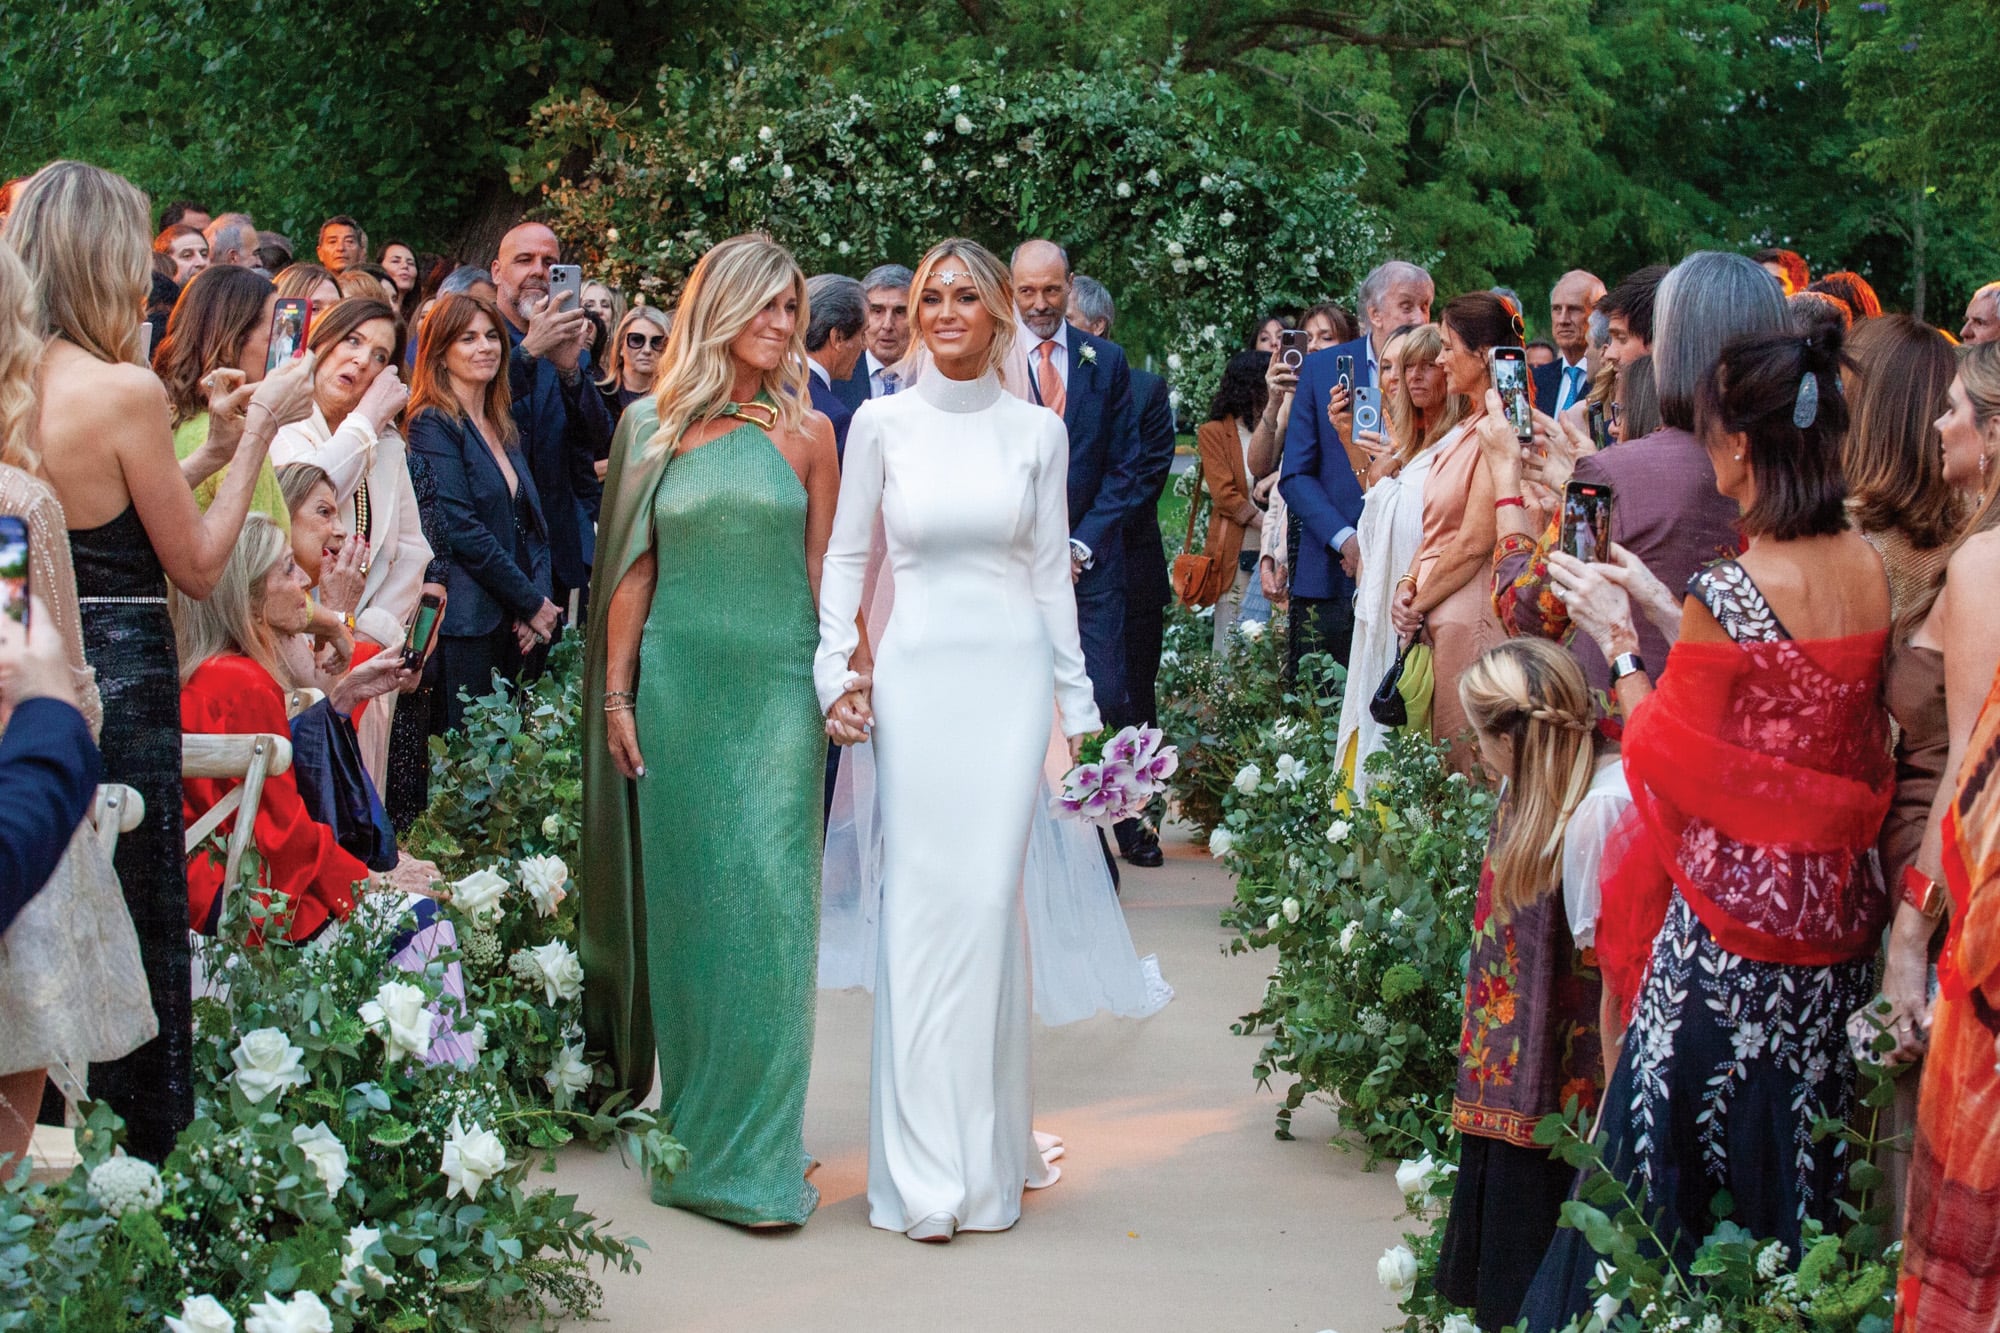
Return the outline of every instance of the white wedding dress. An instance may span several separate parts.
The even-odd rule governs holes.
[[[1365,794],[1369,783],[1365,760],[1387,745],[1389,729],[1376,722],[1368,709],[1372,695],[1398,655],[1401,642],[1389,618],[1398,579],[1409,569],[1422,538],[1424,484],[1438,451],[1434,443],[1405,464],[1396,475],[1379,480],[1368,492],[1357,530],[1361,567],[1354,607],[1355,625],[1335,753],[1344,757],[1353,743],[1352,790],[1356,799]]]
[[[1100,726],[1081,652],[1069,573],[1066,433],[1054,413],[1004,394],[996,375],[958,382],[931,372],[909,391],[865,402],[850,425],[839,504],[822,574],[816,682],[822,706],[831,706],[847,688],[875,523],[880,515],[896,592],[895,613],[874,657],[874,744],[884,860],[872,1067],[869,1203],[872,1224],[901,1232],[942,1213],[960,1230],[1002,1230],[1019,1220],[1021,1190],[1053,1182],[1032,1131],[1028,964],[1021,885],[1054,706],[1060,704],[1065,734],[1089,733]]]

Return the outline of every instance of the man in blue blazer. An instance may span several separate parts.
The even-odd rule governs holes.
[[[838,457],[844,462],[844,445],[854,409],[839,395],[837,386],[852,375],[862,354],[866,313],[861,284],[841,274],[818,274],[808,281],[809,322],[805,340],[808,358],[809,390],[813,407],[828,417],[834,429]]]
[[[1176,445],[1176,428],[1168,384],[1162,377],[1134,366],[1130,371],[1141,443],[1140,500],[1124,526],[1125,594],[1124,653],[1129,721],[1154,724],[1157,720],[1156,688],[1164,633],[1164,612],[1173,597],[1157,510],[1169,478]],[[1094,279],[1080,273],[1073,278],[1069,307],[1069,323],[1099,338],[1109,338],[1115,323],[1116,305],[1110,291]],[[1134,866],[1153,868],[1164,863],[1156,832],[1136,818],[1113,826],[1122,856]]]
[[[1124,544],[1127,519],[1144,503],[1141,444],[1128,364],[1121,348],[1066,322],[1072,270],[1064,250],[1048,240],[1028,240],[1016,249],[1012,264],[1017,321],[1016,344],[1006,377],[1010,390],[1060,412],[1068,432],[1070,544],[1082,649],[1095,698],[1107,728],[1129,724],[1124,663],[1125,575]]]
[[[1291,554],[1291,634],[1288,649],[1288,671],[1295,672],[1300,657],[1324,651],[1346,665],[1352,645],[1354,578],[1359,551],[1357,534],[1364,492],[1345,439],[1329,416],[1329,399],[1340,382],[1343,357],[1351,363],[1348,390],[1379,384],[1379,351],[1398,327],[1427,322],[1436,288],[1426,270],[1404,261],[1389,261],[1367,274],[1358,296],[1366,331],[1361,338],[1306,356],[1300,370],[1286,433],[1279,488],[1300,529]]]
[[[901,385],[892,367],[902,360],[910,344],[909,288],[914,276],[910,268],[890,262],[870,270],[861,281],[865,312],[865,325],[862,337],[864,350],[846,375],[834,376],[832,388],[852,412],[868,399],[896,392]]]
[[[1594,275],[1582,270],[1573,270],[1562,275],[1550,293],[1551,337],[1558,351],[1558,359],[1532,371],[1536,408],[1554,416],[1586,398],[1589,388],[1587,358],[1590,316],[1607,291],[1604,283]]]

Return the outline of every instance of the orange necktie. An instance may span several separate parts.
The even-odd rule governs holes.
[[[1066,392],[1061,376],[1054,364],[1054,355],[1057,344],[1053,339],[1043,340],[1039,347],[1040,365],[1037,375],[1037,385],[1043,404],[1060,416],[1064,414],[1066,403]]]

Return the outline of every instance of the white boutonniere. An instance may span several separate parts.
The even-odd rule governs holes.
[[[1079,347],[1078,355],[1083,362],[1094,365],[1097,358],[1094,346],[1088,344],[1084,344]]]

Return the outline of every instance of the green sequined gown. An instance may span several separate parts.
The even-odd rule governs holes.
[[[650,511],[659,578],[641,646],[636,726],[647,775],[636,783],[644,893],[645,965],[657,1051],[663,1120],[688,1151],[688,1165],[669,1185],[654,1190],[657,1201],[739,1224],[805,1221],[818,1203],[801,1137],[814,1025],[825,743],[811,672],[818,632],[805,558],[806,493],[795,472],[761,429],[745,426],[674,458],[658,479]]]

